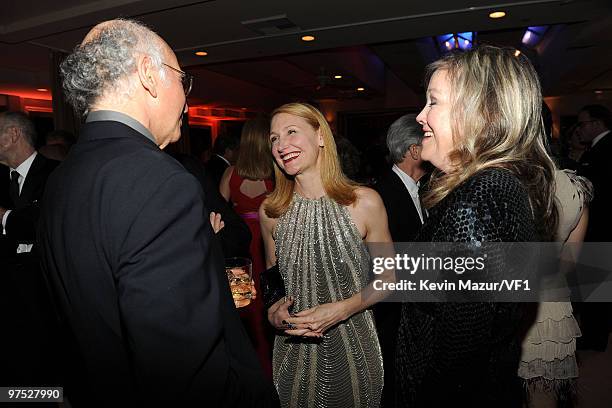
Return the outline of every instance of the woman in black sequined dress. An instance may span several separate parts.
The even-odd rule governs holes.
[[[445,56],[428,67],[427,84],[427,104],[417,118],[424,131],[422,157],[437,167],[424,200],[430,216],[417,240],[425,242],[454,242],[478,245],[487,242],[521,242],[549,240],[557,222],[554,202],[554,165],[544,149],[544,134],[541,119],[541,92],[536,73],[525,56],[514,57],[514,51],[490,46],[483,46],[474,50]],[[521,389],[516,373],[520,356],[519,330],[523,316],[523,305],[514,303],[404,303],[398,337],[396,369],[396,405],[403,407],[521,407]],[[504,274],[503,264],[497,272]]]

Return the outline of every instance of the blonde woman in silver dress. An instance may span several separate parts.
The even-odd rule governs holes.
[[[283,332],[275,338],[273,358],[273,378],[283,407],[379,407],[383,383],[382,357],[371,311],[366,309],[382,297],[368,283],[370,260],[367,243],[391,243],[383,201],[374,190],[356,185],[346,178],[341,170],[332,133],[325,119],[317,109],[307,104],[292,103],[280,107],[272,113],[270,144],[276,164],[276,188],[260,208],[261,227],[266,251],[266,262],[268,267],[278,264],[287,296],[268,308],[268,317],[272,325]],[[390,279],[393,274],[389,273],[384,279]]]

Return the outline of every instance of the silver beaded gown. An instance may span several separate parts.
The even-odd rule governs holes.
[[[276,336],[273,355],[273,378],[283,407],[379,407],[383,384],[383,368],[380,348],[371,311],[367,310],[357,314],[327,331],[321,340],[289,336]],[[286,213],[280,217],[274,232],[278,265],[285,284],[286,293],[294,297],[293,313],[318,305],[346,299],[359,292],[367,285],[370,257],[358,231],[346,208],[327,197],[316,199],[306,199],[294,193],[292,204]]]

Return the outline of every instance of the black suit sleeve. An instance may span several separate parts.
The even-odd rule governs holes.
[[[5,227],[6,233],[10,240],[28,243],[33,243],[36,239],[36,233],[37,225],[40,214],[40,205],[48,176],[57,166],[59,162],[46,159],[41,155],[37,155],[31,166],[21,191],[21,196],[17,205],[7,206],[11,211],[7,217]]]
[[[125,330],[138,385],[154,395],[185,395],[185,384],[194,384],[201,371],[209,368],[207,360],[218,346],[222,332],[220,308],[222,296],[229,296],[229,288],[220,281],[221,273],[211,267],[212,230],[209,222],[203,218],[203,208],[199,185],[188,173],[178,173],[169,178],[150,196],[130,227],[123,243],[115,276],[122,320]],[[222,387],[225,381],[223,372],[219,372],[217,378],[210,376],[208,387]],[[190,392],[206,394],[202,389]],[[203,401],[207,395],[201,395]]]
[[[218,186],[214,184],[211,178],[205,175],[202,182],[204,193],[205,206],[210,210],[221,214],[221,218],[225,224],[224,228],[220,230],[217,234],[222,246],[225,257],[233,257],[237,256],[250,257],[249,250],[250,244],[252,237],[248,226],[242,218],[236,213],[228,202],[221,196]]]
[[[219,191],[219,187],[205,168],[198,160],[190,156],[177,154],[174,157],[193,175],[198,179],[204,193],[204,203],[209,212],[215,212],[221,214],[221,218],[225,225],[216,235],[222,246],[223,252],[225,257],[250,257],[249,250],[250,244],[252,237],[248,226],[240,216],[235,212],[231,206],[221,195]]]
[[[609,187],[610,179],[612,176],[612,167],[609,163],[612,152],[612,134],[609,134],[601,140],[589,151],[584,154],[579,174],[588,178],[592,183],[594,191],[594,196],[589,208],[589,221],[585,238],[586,242],[606,242],[610,240],[612,225],[612,218],[609,214],[612,201],[612,195]]]
[[[7,218],[5,227],[6,233],[12,240],[21,241],[34,242],[36,235],[37,222],[39,218],[40,210],[39,203],[35,202],[27,206],[17,209],[12,209]]]

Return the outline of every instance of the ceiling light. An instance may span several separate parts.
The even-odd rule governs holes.
[[[342,77],[342,75],[336,75],[335,74],[334,79],[341,79]]]
[[[531,33],[530,31],[526,31],[523,37],[522,42],[524,43],[528,43],[530,38],[531,38]]]
[[[521,51],[520,50],[516,50],[514,54],[515,57],[518,57],[521,53]]]
[[[357,91],[361,91],[360,92],[365,90],[366,89],[362,87],[358,87],[357,90]]]
[[[199,51],[195,52],[195,55],[198,56],[207,56],[208,54],[208,52],[204,51]]]
[[[306,42],[314,41],[315,39],[315,37],[311,35],[305,35],[301,37],[302,40]]]
[[[506,13],[503,11],[494,11],[489,14],[489,17],[492,19],[497,19],[502,18],[506,16]]]
[[[40,92],[46,92],[49,90],[45,88],[37,88],[36,90]]]
[[[595,90],[594,93],[597,94],[603,94],[603,91],[601,90]]]

